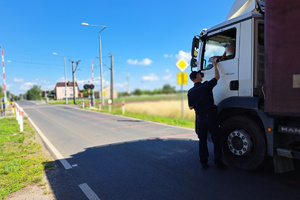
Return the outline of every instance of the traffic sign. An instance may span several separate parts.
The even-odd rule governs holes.
[[[187,85],[188,83],[188,73],[184,72],[181,72],[177,73],[177,83],[180,85]]]
[[[180,59],[176,64],[176,65],[180,70],[182,72],[188,67],[188,63],[183,59]]]
[[[103,92],[103,96],[107,96],[105,95],[107,94],[105,90]]]

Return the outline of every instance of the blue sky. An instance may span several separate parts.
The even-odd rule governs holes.
[[[0,0],[1,19],[0,24],[0,45],[4,51],[7,87],[14,94],[24,93],[34,84],[44,87],[44,77],[47,83],[47,89],[53,90],[57,81],[64,81],[64,66],[63,57],[53,55],[53,52],[66,56],[67,62],[67,78],[71,81],[71,64],[68,60],[81,60],[75,76],[82,90],[82,85],[91,80],[91,60],[94,60],[96,89],[99,89],[100,77],[99,60],[95,57],[99,56],[98,27],[81,26],[82,22],[99,25],[104,25],[108,27],[101,33],[102,41],[103,70],[104,74],[104,86],[109,85],[110,79],[110,72],[108,68],[110,64],[109,52],[114,55],[114,65],[115,71],[114,76],[115,88],[119,91],[126,91],[126,75],[129,75],[129,84],[131,92],[137,88],[150,90],[161,87],[167,83],[178,88],[176,81],[176,75],[179,71],[175,65],[178,59],[182,57],[188,59],[190,53],[192,37],[204,28],[208,28],[224,21],[234,0],[211,0],[207,1],[201,0],[196,1],[188,0],[184,1],[174,0],[156,0],[146,1],[130,0],[126,1],[118,0],[91,0],[87,1],[67,0],[26,0]],[[183,88],[188,89],[192,86],[191,82]],[[190,72],[188,67],[185,72]]]

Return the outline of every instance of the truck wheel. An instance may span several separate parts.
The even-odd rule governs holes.
[[[255,120],[251,118],[244,116],[235,116],[226,120],[222,125],[223,136],[222,140],[222,144],[224,155],[224,159],[232,166],[244,170],[248,170],[248,171],[256,169],[262,164],[266,156],[266,141],[264,135],[263,130]]]

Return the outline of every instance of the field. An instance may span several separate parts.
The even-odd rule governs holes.
[[[123,101],[127,102],[138,101],[143,101],[162,100],[180,100],[181,96],[181,95],[177,93],[178,94],[169,94],[151,95],[132,96],[126,97],[121,97],[114,99],[115,104],[116,103],[120,103]],[[53,104],[65,104],[65,100],[53,100]],[[78,99],[77,97],[76,102],[77,103],[81,103],[82,101],[82,99]],[[68,102],[68,104],[72,104],[73,103],[73,99],[69,99]],[[84,100],[87,104],[88,101],[88,98],[84,98]],[[108,98],[106,96],[105,101],[107,104]],[[98,103],[99,101],[99,99],[95,99],[95,102]],[[52,100],[51,101],[50,99],[49,104],[52,104]],[[185,99],[186,98],[186,94],[184,94]]]
[[[187,101],[184,101],[184,119],[181,119],[181,100],[153,100],[151,101],[133,101],[125,103],[125,116],[136,118],[144,120],[162,123],[178,126],[186,127],[190,128],[194,128],[194,122],[195,118],[193,110],[189,110],[187,103]],[[121,104],[117,102],[113,104],[110,114],[122,115],[122,108]],[[89,109],[94,111],[110,113],[107,104],[104,106],[102,106],[102,110],[99,111],[98,107],[92,107],[91,109],[86,106],[85,109]]]
[[[169,118],[180,119],[181,117],[181,101],[177,100],[161,100],[157,101],[150,101],[138,102],[126,103],[126,111],[134,113],[141,113],[149,115],[166,117]],[[189,109],[187,101],[184,101],[184,119],[188,121],[194,121],[195,117],[194,111]]]
[[[42,176],[45,168],[52,167],[52,162],[48,162],[40,144],[36,142],[35,133],[32,129],[25,118],[24,127],[24,132],[20,133],[19,130],[19,126],[15,118],[4,118],[0,120],[0,199],[4,198],[7,195],[31,184],[39,182],[42,180]]]

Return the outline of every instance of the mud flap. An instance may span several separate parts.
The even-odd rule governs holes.
[[[274,156],[273,158],[274,168],[274,172],[277,173],[283,173],[291,171],[295,171],[294,162],[292,158],[283,157],[279,156]]]

